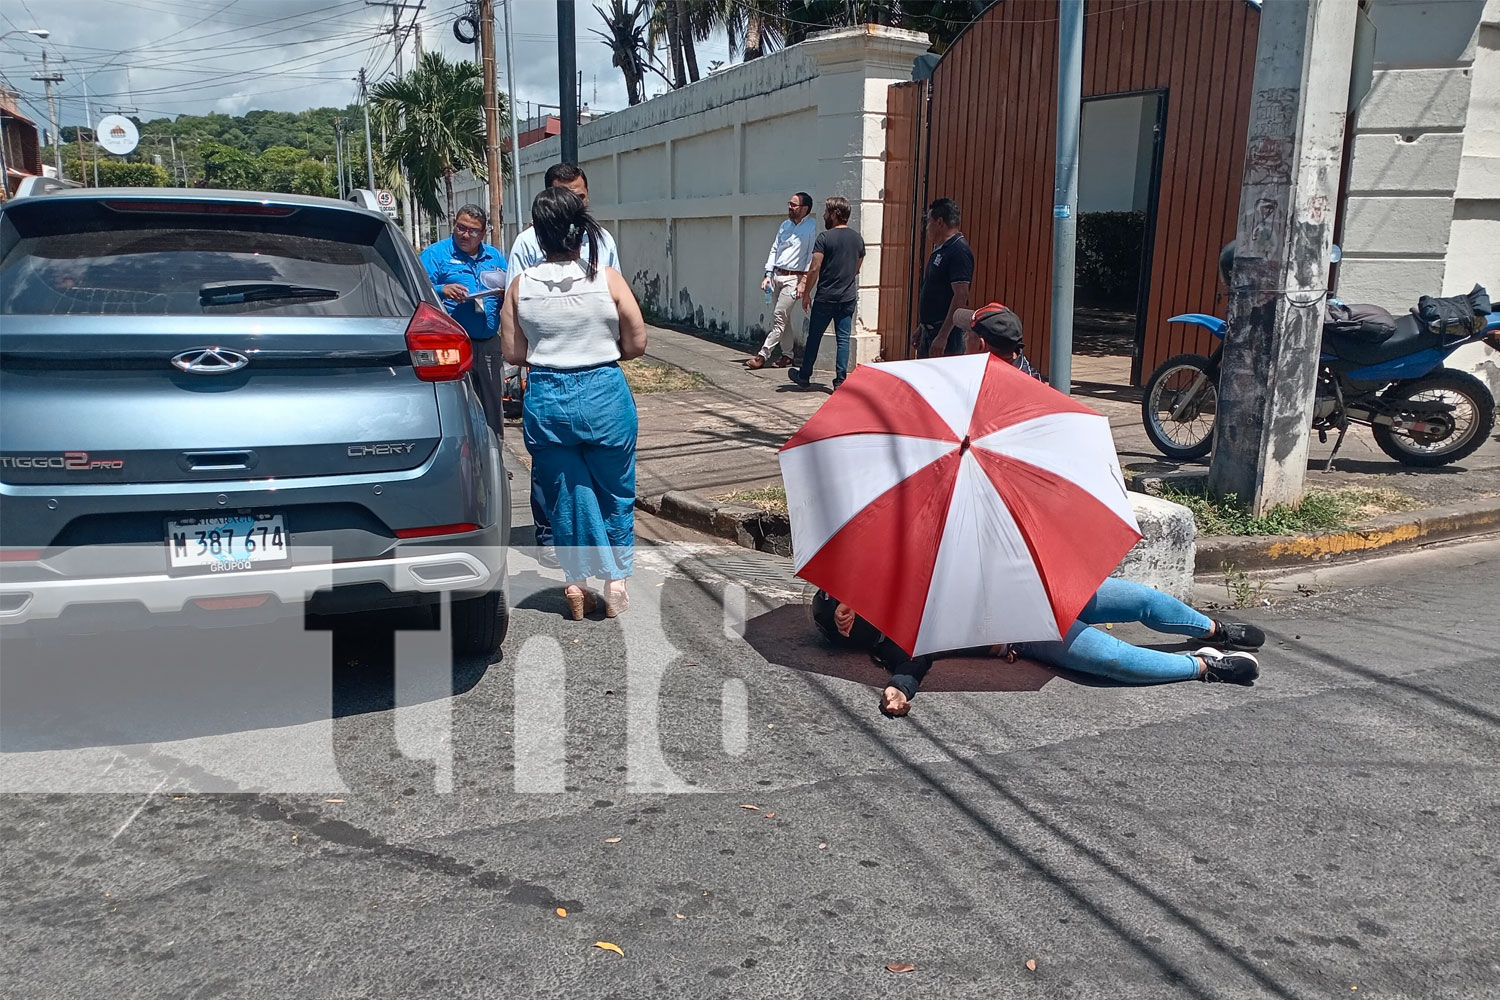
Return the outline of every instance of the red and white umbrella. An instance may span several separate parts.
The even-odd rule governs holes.
[[[1060,639],[1102,582],[1140,538],[1106,418],[987,353],[959,357],[860,366],[779,453],[789,504],[796,573],[848,605],[912,655],[1000,643]]]

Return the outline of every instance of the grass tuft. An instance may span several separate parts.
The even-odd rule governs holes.
[[[1295,534],[1307,532],[1340,530],[1389,512],[1414,509],[1419,503],[1396,490],[1359,487],[1309,490],[1300,505],[1277,507],[1261,517],[1252,516],[1233,494],[1222,500],[1164,485],[1158,494],[1163,498],[1191,509],[1199,534],[1208,536],[1223,535],[1247,536]]]
[[[784,486],[776,485],[756,489],[740,490],[713,497],[715,501],[725,503],[736,503],[756,507],[765,511],[784,515],[788,513],[787,498]]]
[[[640,359],[634,359],[620,363],[631,391],[638,395],[687,391],[701,388],[707,383],[702,375],[669,365],[650,362]]]

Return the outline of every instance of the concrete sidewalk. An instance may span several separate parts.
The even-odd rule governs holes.
[[[702,389],[637,397],[641,427],[638,457],[638,495],[651,498],[675,490],[696,492],[708,497],[780,482],[776,451],[831,394],[832,358],[820,358],[811,390],[791,384],[784,369],[745,370],[747,351],[678,331],[652,327],[646,359],[699,374],[708,384]],[[1380,452],[1367,428],[1353,428],[1347,436],[1332,473],[1322,472],[1334,443],[1313,446],[1308,485],[1316,487],[1360,486],[1395,489],[1432,508],[1500,495],[1500,434],[1458,465],[1437,469],[1415,469],[1400,465]],[[1075,395],[1109,418],[1122,465],[1127,473],[1155,474],[1179,469],[1207,471],[1207,464],[1170,462],[1151,446],[1141,422],[1139,389],[1090,380],[1113,370],[1096,359],[1078,358],[1075,364]],[[824,353],[831,355],[832,340],[826,341]]]

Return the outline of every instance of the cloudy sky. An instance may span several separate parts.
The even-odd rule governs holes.
[[[354,78],[363,66],[373,81],[394,72],[396,55],[391,32],[392,8],[372,5],[363,0],[3,0],[0,4],[0,33],[39,27],[51,32],[45,42],[19,33],[0,39],[0,79],[23,95],[23,108],[40,123],[46,119],[43,85],[29,78],[40,71],[44,47],[52,70],[66,79],[55,87],[63,126],[84,122],[86,87],[95,120],[106,111],[135,109],[141,118],[267,109],[291,111],[351,103],[358,92]],[[552,0],[507,0],[514,4],[517,101],[524,115],[527,102],[557,104],[556,6]],[[603,24],[589,0],[579,0],[577,9],[577,64],[583,75],[583,102],[605,111],[627,106],[623,82],[602,41],[589,30]],[[402,10],[402,27],[421,23],[424,49],[439,48],[451,58],[473,58],[474,48],[458,43],[452,31],[454,19],[468,10],[468,0],[400,0],[422,8]],[[699,65],[705,72],[711,59],[727,60],[727,44],[721,36],[699,46]],[[506,85],[503,43],[497,64],[502,92]],[[658,77],[648,79],[647,96],[665,87]],[[407,36],[404,63],[410,67],[414,43]]]

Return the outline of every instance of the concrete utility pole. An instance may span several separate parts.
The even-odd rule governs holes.
[[[517,235],[524,227],[523,213],[527,211],[522,199],[521,178],[519,166],[519,128],[517,120],[517,110],[515,85],[513,31],[511,13],[514,0],[503,0],[504,6],[508,97],[508,114],[511,138],[511,160],[515,213],[517,217]]]
[[[503,245],[502,224],[504,182],[500,149],[497,84],[496,78],[493,0],[478,0],[477,9],[479,25],[484,98],[485,139],[491,239],[490,244],[497,247]]]
[[[556,0],[558,41],[560,106],[560,158],[563,162],[576,163],[578,158],[578,112],[576,87],[576,14],[573,0]]]
[[[365,69],[361,67],[358,77],[363,108],[365,143],[367,158],[367,184],[369,189],[373,191],[376,187],[374,170],[367,82]]]
[[[342,118],[336,118],[334,122],[336,137],[336,158],[337,190],[338,198],[342,200],[345,196],[343,155],[344,137]]]
[[[1226,339],[1220,376],[1216,442],[1210,473],[1210,489],[1218,496],[1236,495],[1258,516],[1279,505],[1295,505],[1303,498],[1331,246],[1337,202],[1357,8],[1346,0],[1288,0],[1265,4],[1261,14]]]
[[[44,83],[46,99],[52,128],[52,144],[54,152],[55,168],[59,180],[64,178],[61,151],[62,142],[53,89],[53,84],[62,82],[65,78],[60,74],[51,72],[48,64],[49,54],[44,50],[42,56],[42,72],[31,76],[32,81],[40,81]]]
[[[1054,226],[1049,383],[1063,393],[1071,393],[1071,371],[1074,313],[1077,199],[1082,77],[1084,15],[1084,0],[1059,0],[1059,68],[1054,200]]]

